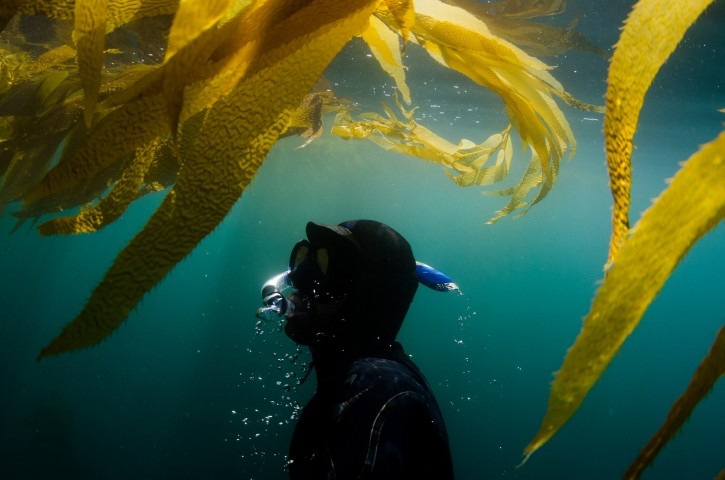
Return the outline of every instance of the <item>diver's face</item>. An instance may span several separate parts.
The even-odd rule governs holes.
[[[294,247],[290,260],[290,278],[295,290],[288,296],[291,307],[286,315],[284,329],[286,334],[297,343],[305,345],[313,345],[327,335],[333,335],[341,320],[346,300],[351,292],[355,282],[353,271],[358,265],[350,265],[350,259],[328,246],[311,244],[303,240]]]

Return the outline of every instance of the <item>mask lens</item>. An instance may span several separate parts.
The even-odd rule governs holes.
[[[329,263],[329,257],[328,250],[324,248],[319,248],[316,253],[316,257],[317,263],[323,275],[327,275],[328,271]]]
[[[295,245],[291,253],[289,265],[290,270],[294,269],[304,262],[308,255],[310,248],[309,242],[306,240],[302,240]]]
[[[350,291],[351,282],[348,278],[347,269],[344,262],[339,262],[334,252],[325,247],[310,244],[306,239],[297,243],[290,254],[290,277],[294,288],[318,302],[335,302],[341,300]]]

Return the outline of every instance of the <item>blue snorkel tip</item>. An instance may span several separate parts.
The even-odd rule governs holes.
[[[416,271],[415,271],[418,282],[427,287],[439,292],[456,291],[460,293],[460,289],[456,283],[452,279],[442,272],[422,262],[416,261]]]

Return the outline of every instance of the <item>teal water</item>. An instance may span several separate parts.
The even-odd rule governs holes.
[[[222,225],[145,298],[117,333],[97,347],[35,363],[36,353],[76,315],[120,249],[139,231],[162,197],[140,199],[117,223],[92,236],[42,238],[31,227],[9,234],[14,221],[6,215],[0,219],[0,479],[158,479],[283,479],[288,444],[298,410],[313,393],[314,379],[296,386],[310,359],[270,323],[255,327],[260,284],[285,268],[290,247],[303,236],[307,220],[330,223],[356,218],[373,218],[390,224],[409,239],[418,258],[450,274],[463,289],[463,297],[420,289],[399,338],[432,383],[447,422],[457,476],[461,479],[500,478],[612,479],[620,476],[661,423],[725,321],[725,231],[721,226],[702,239],[684,259],[575,417],[521,469],[515,467],[544,414],[550,381],[577,334],[601,278],[608,243],[611,200],[603,154],[602,116],[563,107],[579,143],[575,158],[562,164],[558,182],[547,198],[518,221],[507,217],[494,225],[483,224],[505,201],[482,195],[482,188],[458,188],[437,165],[385,152],[366,142],[346,142],[327,134],[302,150],[300,138],[288,138],[276,144],[252,185]],[[725,104],[725,8],[720,0],[699,20],[657,78],[647,98],[635,141],[632,221],[659,195],[682,161],[721,131]],[[507,125],[499,99],[409,48],[409,79],[420,122],[452,141],[464,137],[478,142]],[[725,386],[721,381],[643,477],[649,479],[710,479],[725,466]],[[378,112],[380,100],[390,101],[391,84],[359,42],[351,42],[326,73],[338,93]],[[608,61],[588,54],[570,53],[546,60],[566,89],[586,102],[602,102]],[[613,45],[632,1],[578,3],[566,16],[583,13],[577,29],[601,46]],[[527,160],[517,150],[510,181],[518,180]]]

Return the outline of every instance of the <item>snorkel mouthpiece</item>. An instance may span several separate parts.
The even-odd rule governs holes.
[[[291,311],[292,305],[282,293],[292,288],[292,284],[289,275],[289,270],[270,278],[262,287],[261,292],[263,306],[258,309],[256,313],[256,317],[266,321],[278,321],[283,319],[285,315]]]

